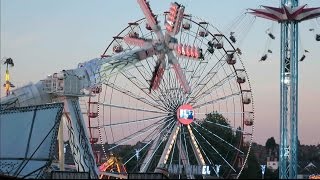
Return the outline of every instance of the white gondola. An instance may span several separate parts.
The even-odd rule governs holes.
[[[199,36],[203,37],[207,37],[208,35],[208,31],[204,30],[200,30],[199,32]]]
[[[89,101],[88,104],[89,104],[88,113],[88,117],[91,118],[97,118],[99,114],[98,113],[98,102],[94,101]]]
[[[236,70],[237,72],[237,81],[240,85],[241,84],[246,82],[246,75],[244,70],[242,69],[238,69]]]
[[[215,39],[213,41],[214,47],[217,49],[222,49],[224,47],[222,37],[223,39],[223,34],[214,34]]]
[[[247,82],[246,81],[245,77],[242,76],[238,76],[237,78],[237,82],[240,84]]]
[[[139,37],[138,28],[139,24],[135,22],[133,23],[129,23],[129,25],[131,29],[129,33],[128,32],[129,37],[134,38],[138,38]]]
[[[223,47],[223,42],[218,42],[215,44],[215,48],[218,49],[222,49]]]
[[[209,33],[208,32],[208,23],[206,22],[199,22],[199,24],[203,27],[201,28],[200,29],[198,33],[200,37],[207,37]]]
[[[253,112],[245,112],[244,117],[244,124],[247,126],[252,126],[253,124]]]
[[[185,14],[184,15],[184,20],[183,18],[182,28],[185,30],[190,30],[191,28],[191,22],[190,24],[191,19],[191,15]]]
[[[102,86],[96,86],[92,88],[91,87],[92,93],[97,94],[101,93],[102,89]]]
[[[190,30],[191,26],[189,22],[184,22],[182,26],[184,30]]]
[[[129,35],[130,38],[138,38],[139,36],[140,35],[136,32],[130,32]]]
[[[120,45],[114,45],[113,48],[113,50],[115,53],[119,53],[123,51],[123,47]]]
[[[93,144],[97,143],[98,142],[98,138],[94,138],[96,137],[93,138],[89,138],[90,143]]]
[[[112,48],[113,52],[118,53],[119,53],[123,51],[122,43],[123,37],[117,36],[112,37],[114,38],[114,43],[113,41],[114,46],[113,44],[113,50]]]
[[[243,104],[250,104],[251,102],[251,91],[249,90],[242,90],[243,98]]]
[[[98,113],[94,112],[89,112],[88,115],[90,118],[94,118],[98,117]]]
[[[235,53],[230,53],[232,54],[227,54],[227,57],[226,62],[230,65],[234,65],[236,62],[236,58],[234,54]]]

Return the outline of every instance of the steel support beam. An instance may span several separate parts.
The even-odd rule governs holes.
[[[281,46],[280,53],[281,51],[280,80],[280,137],[279,160],[279,179],[297,179],[297,158],[298,148],[297,150],[298,130],[297,126],[298,118],[298,73],[298,21],[291,21],[287,21],[281,22]],[[293,7],[297,7],[299,4],[298,0],[282,0],[281,4]]]

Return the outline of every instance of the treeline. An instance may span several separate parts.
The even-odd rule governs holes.
[[[252,146],[248,160],[247,168],[245,168],[240,178],[244,179],[248,179],[255,178],[260,179],[262,178],[261,165],[267,165],[267,159],[278,161],[279,159],[279,144],[276,143],[274,137],[270,137],[263,146],[256,143],[252,143]],[[299,140],[298,143],[298,174],[309,173],[305,169],[306,166],[311,163],[317,166],[318,170],[320,170],[320,144],[316,145],[301,145]],[[278,170],[273,171],[266,168],[264,176],[265,179],[278,179]]]

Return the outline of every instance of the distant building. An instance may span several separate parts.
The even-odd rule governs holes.
[[[278,157],[278,153],[277,148],[273,148],[275,149],[268,149],[267,164],[267,168],[273,172],[275,172],[279,167]]]
[[[267,157],[267,168],[271,170],[273,172],[277,170],[279,166],[279,164],[277,158],[273,158]]]

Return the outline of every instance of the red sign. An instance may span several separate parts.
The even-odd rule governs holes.
[[[193,122],[194,118],[194,112],[192,106],[188,104],[183,104],[185,105],[180,106],[177,111],[177,117],[180,123],[185,124],[183,125],[188,125]]]

